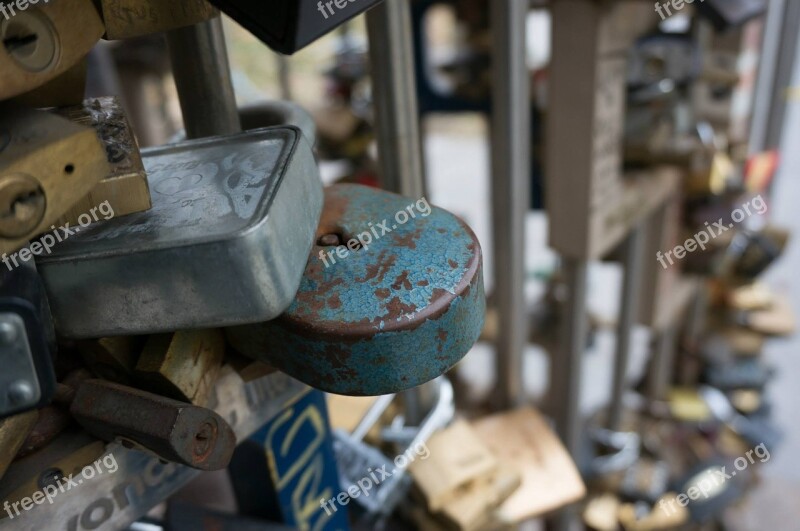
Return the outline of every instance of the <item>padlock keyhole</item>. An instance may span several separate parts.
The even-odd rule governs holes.
[[[22,56],[29,56],[33,54],[38,36],[34,34],[24,35],[25,36],[14,35],[4,39],[3,43],[9,54],[16,54]]]
[[[43,13],[36,11],[20,11],[13,19],[0,21],[0,37],[7,54],[15,60],[21,67],[32,72],[41,72],[51,67],[57,60],[60,46],[57,34],[50,20]]]

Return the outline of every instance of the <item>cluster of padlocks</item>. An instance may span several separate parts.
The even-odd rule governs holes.
[[[452,214],[434,207],[402,224],[395,218],[417,199],[358,185],[322,186],[315,156],[314,122],[299,106],[273,101],[250,111],[255,128],[217,128],[198,128],[187,119],[185,140],[141,150],[119,100],[111,96],[84,100],[88,53],[97,42],[167,32],[174,41],[215,28],[222,10],[277,51],[290,54],[380,1],[374,0],[319,2],[262,2],[231,0],[55,0],[28,3],[0,18],[0,352],[3,366],[0,382],[0,495],[16,500],[48,485],[44,471],[57,478],[101,455],[104,443],[118,443],[147,457],[204,471],[228,467],[238,440],[254,431],[239,403],[260,407],[257,400],[239,395],[246,384],[279,372],[313,388],[344,395],[381,395],[403,391],[438,378],[467,353],[481,331],[485,306],[480,245],[469,227]],[[200,48],[174,68],[191,69],[209,59]],[[320,260],[344,248],[347,259]],[[75,521],[85,528],[97,515]],[[81,436],[64,431],[77,423]],[[216,100],[197,113],[212,113]]]

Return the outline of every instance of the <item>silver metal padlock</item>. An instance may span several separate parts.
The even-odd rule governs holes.
[[[434,433],[450,424],[455,414],[454,393],[452,385],[446,377],[442,376],[431,382],[436,387],[436,401],[419,426],[404,426],[395,424],[405,424],[401,417],[392,426],[392,430],[401,432],[402,436],[398,438],[392,437],[385,429],[382,438],[402,439],[394,441],[401,449],[393,461],[376,448],[364,442],[363,439],[388,407],[400,395],[386,395],[379,397],[351,434],[338,430],[334,432],[334,447],[340,475],[340,482],[344,491],[364,477],[365,470],[382,470],[388,471],[388,479],[374,485],[374,490],[371,495],[354,498],[372,517],[382,517],[390,515],[401,501],[411,484],[411,479],[399,456],[404,455],[407,466],[409,459],[408,452],[424,444]]]
[[[265,321],[278,316],[293,300],[307,261],[322,208],[322,188],[312,150],[297,127],[259,129],[239,134],[195,140],[143,151],[143,159],[150,185],[153,206],[151,210],[80,227],[38,264],[49,294],[57,332],[66,338],[87,338],[157,333],[184,329],[211,328]]]

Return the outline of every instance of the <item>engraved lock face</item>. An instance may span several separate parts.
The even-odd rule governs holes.
[[[322,187],[312,151],[299,130],[291,128],[270,128],[234,135],[197,140],[144,151],[143,157],[152,196],[152,209],[93,224],[59,245],[50,255],[39,257],[36,263],[48,287],[53,314],[58,316],[59,332],[63,337],[84,338],[146,334],[186,329],[212,328],[275,318],[290,305],[300,283],[322,206]],[[78,278],[93,278],[93,291],[80,288]],[[137,294],[133,301],[128,294]]]
[[[131,38],[175,29],[200,23],[218,16],[220,12],[204,0],[98,0],[97,4],[100,9],[106,28],[105,38],[111,40]]]
[[[51,68],[58,62],[60,47],[57,31],[48,18],[38,10],[29,10],[27,11],[20,11],[13,17],[0,22],[0,38],[7,53],[21,68],[33,73],[43,72]]]

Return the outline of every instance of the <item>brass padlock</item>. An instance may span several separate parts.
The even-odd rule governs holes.
[[[105,39],[112,40],[123,39],[176,29],[182,27],[196,24],[219,16],[219,11],[204,0],[94,0],[106,26]]]
[[[91,0],[71,0],[67,1],[40,2],[36,5],[30,5],[26,1],[27,9],[21,9],[22,2],[3,4],[3,15],[0,19],[0,70],[2,77],[0,84],[0,100],[11,98],[38,88],[62,74],[79,62],[100,39],[104,32],[103,23]]]
[[[136,336],[119,336],[78,342],[77,347],[84,361],[91,372],[101,378],[126,385],[133,382],[136,363],[144,345],[144,338]]]
[[[100,140],[105,145],[110,171],[87,196],[70,208],[60,223],[78,224],[78,218],[96,206],[107,202],[116,217],[149,210],[152,206],[149,185],[136,138],[119,101],[116,97],[104,97],[85,100],[81,105],[58,109],[56,113],[81,125],[94,128]]]
[[[75,65],[42,86],[12,99],[13,103],[34,108],[44,108],[72,106],[81,104],[85,98],[88,69],[88,60],[85,58],[78,61]]]
[[[147,342],[136,366],[135,373],[147,389],[169,397],[199,405],[205,405],[208,395],[221,368],[225,352],[225,341],[221,330],[194,330],[152,336]]]
[[[109,171],[105,148],[98,139],[93,129],[76,124],[47,112],[6,107],[0,108],[0,253],[8,253],[16,250],[32,237],[49,230],[55,230],[53,224],[73,205],[88,194]],[[13,262],[17,266],[30,259],[30,255],[43,254],[43,244],[37,243],[15,255],[3,258],[6,265]],[[59,232],[58,239],[66,237]]]
[[[36,411],[31,411],[3,419],[0,423],[0,480],[3,476],[20,449],[39,418],[39,413]]]

